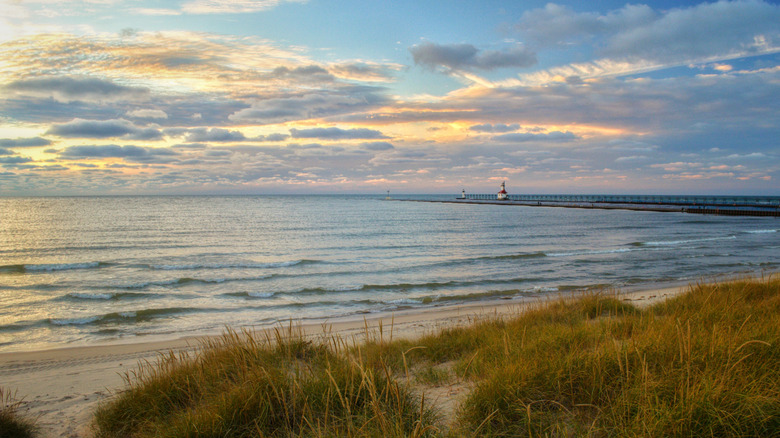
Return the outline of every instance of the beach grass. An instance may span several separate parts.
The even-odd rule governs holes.
[[[95,415],[95,435],[107,437],[155,437],[342,436],[377,436],[400,437],[433,435],[434,412],[407,387],[398,383],[386,369],[365,366],[360,357],[349,353],[347,343],[334,337],[317,341],[306,340],[294,327],[276,330],[274,336],[257,337],[247,333],[229,332],[220,338],[209,340],[197,356],[169,354],[154,364],[148,363],[127,376],[128,389],[109,404],[102,406]]]
[[[20,409],[22,404],[21,400],[16,399],[15,393],[13,393],[0,387],[0,438],[31,438],[36,436],[36,427],[34,421],[20,413]]]
[[[688,292],[648,308],[636,308],[613,293],[594,293],[546,302],[512,317],[477,319],[467,326],[450,328],[416,339],[389,339],[388,328],[366,331],[367,340],[349,342],[335,336],[307,339],[293,327],[277,329],[272,337],[230,332],[207,343],[198,355],[167,355],[155,364],[148,363],[127,376],[127,389],[97,410],[94,426],[97,437],[141,436],[459,436],[780,437],[780,280],[769,277],[690,286]]]

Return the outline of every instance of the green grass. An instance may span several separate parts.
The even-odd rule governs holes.
[[[780,280],[770,278],[691,286],[688,292],[656,306],[640,310],[613,296],[595,294],[555,301],[511,318],[478,321],[466,327],[447,329],[420,339],[387,341],[376,335],[363,343],[350,345],[334,337],[309,342],[289,329],[268,340],[232,333],[211,342],[198,357],[169,355],[156,365],[148,364],[128,377],[128,389],[96,412],[95,429],[98,437],[131,436],[405,436],[780,437]],[[453,415],[436,411],[425,391],[440,385],[458,385],[470,388]]]
[[[21,405],[21,401],[15,399],[15,395],[7,391],[0,388],[0,438],[31,438],[36,436],[36,427],[34,421],[25,417],[18,412]]]

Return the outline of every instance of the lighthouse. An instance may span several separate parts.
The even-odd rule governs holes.
[[[500,185],[500,190],[497,195],[497,200],[509,200],[507,192],[505,188],[505,181]]]

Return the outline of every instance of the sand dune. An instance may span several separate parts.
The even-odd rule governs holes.
[[[90,421],[92,413],[98,403],[123,387],[125,373],[135,368],[140,361],[154,361],[159,354],[170,351],[196,351],[201,337],[193,337],[151,342],[85,346],[30,352],[0,353],[0,385],[24,398],[24,412],[37,420],[44,437],[90,437]],[[345,337],[364,336],[367,328],[376,331],[381,326],[383,336],[412,338],[436,331],[442,328],[466,324],[474,319],[518,313],[529,306],[538,305],[544,299],[526,299],[522,300],[505,300],[402,311],[304,323],[292,321],[295,325],[299,324],[306,335],[314,337],[329,333]],[[686,287],[671,288],[621,293],[622,299],[644,306],[685,291]],[[270,330],[274,327],[264,327],[257,330]]]

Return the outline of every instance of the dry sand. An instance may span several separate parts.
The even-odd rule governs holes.
[[[37,419],[43,437],[90,437],[90,421],[92,413],[100,401],[105,400],[124,386],[123,374],[139,365],[139,361],[154,361],[159,354],[173,350],[196,350],[200,337],[189,337],[168,341],[76,347],[29,352],[0,353],[0,386],[17,394],[24,402],[23,413]],[[345,338],[365,335],[367,327],[376,334],[381,325],[383,337],[415,337],[435,332],[442,328],[462,325],[479,318],[519,313],[524,309],[545,301],[537,300],[505,300],[399,311],[391,313],[365,315],[358,317],[311,322],[295,322],[309,337],[331,332]],[[622,293],[621,298],[643,307],[685,291],[688,287],[679,287]]]

